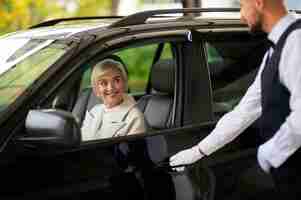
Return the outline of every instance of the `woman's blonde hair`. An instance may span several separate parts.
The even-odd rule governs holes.
[[[125,66],[120,62],[110,58],[107,58],[96,64],[93,68],[93,70],[91,76],[91,84],[94,89],[99,78],[100,77],[104,75],[108,70],[113,70],[119,72],[125,84],[125,91],[129,90],[128,89],[128,78],[127,73],[125,70]]]

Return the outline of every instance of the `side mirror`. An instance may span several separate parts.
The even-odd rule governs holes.
[[[36,146],[45,146],[49,147],[53,146],[58,147],[71,147],[78,146],[81,141],[81,132],[78,124],[74,116],[69,112],[61,110],[49,109],[42,110],[32,110],[28,113],[25,124],[27,135],[17,138],[17,141],[20,142]]]

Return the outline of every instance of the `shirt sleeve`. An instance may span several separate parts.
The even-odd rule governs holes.
[[[94,116],[88,111],[86,111],[85,118],[84,117],[83,123],[81,129],[81,137],[82,141],[90,140],[92,135],[91,132],[91,124],[94,119]]]
[[[261,74],[264,64],[261,65],[254,82],[248,89],[246,93],[237,106],[230,112],[226,114],[220,119],[215,128],[211,133],[198,144],[199,148],[207,155],[209,155],[233,140],[258,118],[261,114]],[[267,56],[267,53],[264,58],[262,63],[264,63]]]
[[[280,80],[289,90],[291,95],[290,99],[289,104],[291,111],[285,122],[276,133],[273,137],[261,146],[262,152],[265,155],[261,155],[274,167],[277,168],[289,158],[301,145],[301,125],[300,121],[301,113],[301,70],[300,65],[301,61],[301,57],[299,54],[301,51],[301,31],[298,30],[292,33],[288,38],[283,50],[279,67]]]
[[[128,135],[143,133],[146,131],[145,119],[144,118],[143,114],[137,111],[138,110],[133,110],[133,115],[129,116],[131,118],[129,122]]]
[[[95,137],[95,126],[99,126],[101,124],[97,123],[100,122],[102,118],[103,107],[104,106],[100,104],[96,104],[90,111],[88,110],[86,111],[84,120],[82,125],[81,130],[82,141],[91,140],[97,139]]]

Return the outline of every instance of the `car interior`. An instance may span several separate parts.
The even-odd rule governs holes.
[[[148,130],[160,130],[170,128],[173,126],[172,120],[174,113],[173,114],[174,97],[173,99],[175,82],[175,61],[170,58],[166,59],[161,59],[152,65],[149,77],[149,93],[138,99],[137,106],[144,115]],[[145,147],[151,162],[155,164],[164,161],[168,156],[167,144],[164,136],[145,138]],[[100,101],[94,94],[91,87],[82,90],[73,108],[72,112],[77,118],[80,124],[84,118],[85,111],[90,109]],[[183,191],[182,193],[177,192],[177,199],[181,199],[184,195],[187,199],[195,199],[196,194],[192,186],[191,180],[184,174],[181,176],[173,176],[173,180],[175,191]],[[122,59],[114,54],[113,59],[120,60]],[[162,175],[160,173],[161,181],[168,181],[168,179],[162,179]],[[167,196],[173,194],[164,192]],[[139,171],[134,172],[137,174],[142,173]],[[141,149],[137,150],[141,152]],[[147,172],[144,176],[147,176]],[[149,193],[152,193],[150,189]],[[182,188],[184,185],[185,189]]]
[[[174,82],[174,65],[172,60],[167,59],[159,61],[152,66],[151,73],[150,78],[151,76],[152,93],[144,96],[137,101],[137,106],[141,111],[144,115],[147,124],[150,129],[163,129],[171,127],[171,122],[173,102]],[[94,106],[99,103],[100,100],[93,94],[92,88],[85,88],[79,95],[78,99],[72,111],[74,115],[78,118],[81,124],[83,120],[85,115],[86,110],[90,110]],[[160,111],[160,115],[158,115],[158,111]]]

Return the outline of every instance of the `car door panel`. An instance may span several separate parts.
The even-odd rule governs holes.
[[[174,171],[170,168],[168,163],[169,157],[179,151],[190,147],[195,144],[207,135],[212,128],[213,128],[212,124],[201,124],[197,125],[193,125],[173,129],[161,130],[159,135],[152,135],[145,138],[147,145],[147,150],[148,154],[154,165],[160,169],[162,167],[163,172],[171,176],[172,180],[172,184],[174,188],[175,192],[176,199],[199,199],[203,198],[207,195],[207,199],[213,199],[214,183],[214,179],[213,174],[209,168],[205,167],[205,163],[198,163],[193,166],[187,167],[185,171],[181,172]],[[197,186],[201,181],[204,185]],[[161,166],[163,162],[165,165]]]
[[[88,199],[94,195],[98,195],[105,199],[111,199],[115,195],[112,188],[112,180],[114,179],[113,183],[124,183],[129,188],[138,187],[133,179],[128,177],[129,173],[125,173],[124,168],[119,164],[115,154],[114,147],[120,143],[106,145],[94,142],[91,144],[83,144],[81,147],[69,150],[57,150],[51,153],[51,148],[47,149],[24,149],[16,144],[9,145],[7,151],[11,153],[6,155],[11,159],[0,166],[1,172],[3,192],[0,193],[1,199],[8,199],[15,198],[19,199],[38,198],[56,199],[65,198],[72,198],[84,197]],[[184,148],[188,144],[194,143],[200,139],[201,135],[211,129],[211,126],[200,127],[204,132],[200,131],[199,127],[190,127],[157,131],[157,135],[151,136],[147,135],[144,139],[128,140],[123,140],[122,143],[127,143],[136,148],[137,153],[131,155],[130,162],[137,170],[141,169],[144,175],[142,181],[147,183],[147,187],[143,191],[155,196],[159,194],[168,197],[173,196],[172,192],[175,185],[182,184],[181,181],[187,181],[190,186],[189,177],[180,178],[180,174],[174,177],[167,169],[158,170],[156,163],[151,164],[147,159],[148,155],[144,152],[143,145],[143,141],[149,138],[155,139],[165,137],[167,145],[168,145],[166,155],[158,155],[164,159],[179,150]],[[165,183],[164,188],[171,188],[163,193],[162,187],[154,187],[153,183]],[[151,150],[156,150],[158,145],[150,146]],[[120,193],[125,196],[126,195],[122,189]],[[13,153],[12,155],[12,149],[19,149]],[[184,192],[188,190],[182,190],[178,192]],[[117,191],[121,188],[117,186]],[[189,186],[187,189],[192,190]]]
[[[56,154],[37,150],[32,150],[28,153],[18,153],[14,155],[10,155],[12,159],[7,163],[0,166],[2,181],[2,186],[1,199],[16,197],[21,199],[42,194],[47,190],[47,196],[51,197],[55,199],[64,196],[75,196],[81,194],[87,194],[93,191],[97,191],[100,193],[108,193],[110,190],[109,178],[121,172],[121,171],[113,157],[112,147],[104,147],[98,148],[96,147],[83,150],[77,149]]]

